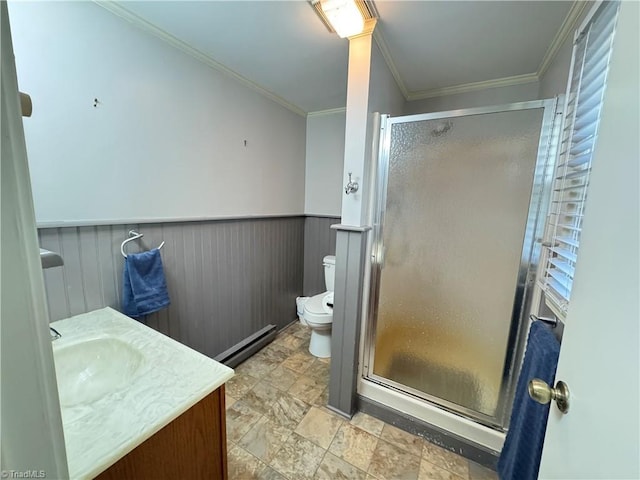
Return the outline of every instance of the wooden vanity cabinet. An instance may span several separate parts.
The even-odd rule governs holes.
[[[181,415],[96,477],[100,480],[137,480],[187,479],[227,480],[227,464],[224,384]]]

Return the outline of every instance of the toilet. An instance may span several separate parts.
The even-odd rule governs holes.
[[[309,352],[313,355],[320,358],[329,358],[331,355],[331,329],[333,317],[334,284],[335,274],[335,256],[329,255],[323,258],[325,284],[327,291],[312,297],[305,303],[303,315],[304,320],[311,330],[311,336],[309,348]]]

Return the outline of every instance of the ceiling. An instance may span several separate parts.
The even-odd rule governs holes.
[[[375,4],[380,15],[374,37],[401,90],[408,100],[478,89],[482,87],[533,82],[541,75],[561,42],[570,31],[582,8],[582,4],[564,1],[418,1],[378,0]],[[348,56],[348,41],[328,31],[307,1],[179,1],[99,2],[99,4],[215,67],[230,74],[298,113],[316,112],[345,106]]]

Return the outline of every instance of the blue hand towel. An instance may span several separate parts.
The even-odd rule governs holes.
[[[532,400],[528,394],[528,382],[534,378],[539,378],[553,386],[558,359],[560,346],[550,327],[539,321],[534,321],[530,327],[527,346],[521,371],[518,379],[509,428],[497,467],[500,480],[535,480],[538,475],[550,404],[542,405]]]
[[[123,276],[123,296],[122,303],[123,313],[137,319],[166,307],[170,304],[160,253],[158,249],[135,254],[128,254],[125,260]]]

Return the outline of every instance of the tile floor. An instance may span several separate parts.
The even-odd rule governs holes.
[[[325,479],[329,480],[348,479],[360,480],[381,479],[426,480],[497,479],[495,472],[363,413],[356,414],[350,422],[325,408],[328,394],[329,360],[316,358],[308,353],[309,330],[296,322],[279,334],[273,342],[236,368],[236,376],[226,384],[229,480],[269,479],[274,480]]]

